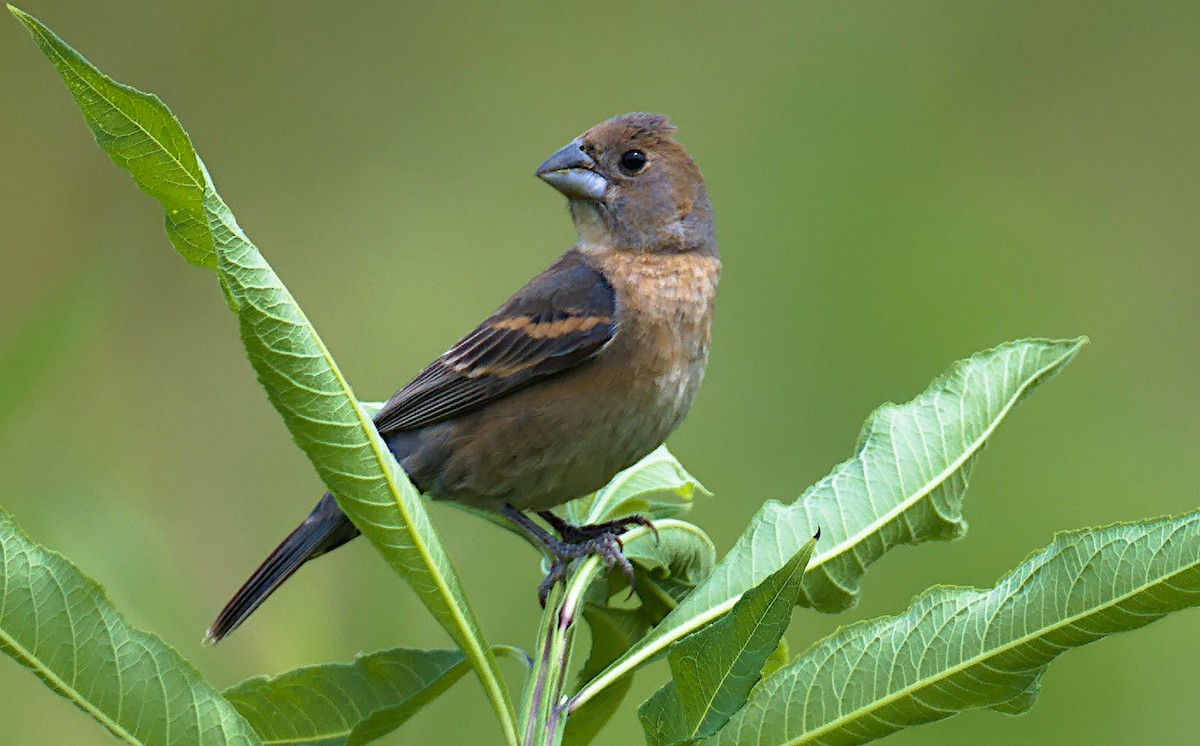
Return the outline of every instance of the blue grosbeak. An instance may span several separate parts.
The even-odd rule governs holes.
[[[574,527],[549,509],[597,489],[659,445],[684,417],[702,381],[709,353],[712,309],[720,268],[711,204],[701,174],[683,148],[672,139],[673,128],[666,117],[634,112],[600,123],[549,157],[535,174],[567,197],[579,242],[523,287],[486,320],[398,391],[375,417],[376,428],[414,484],[433,500],[450,500],[505,515],[546,549],[555,562],[539,590],[541,601],[572,559],[595,552],[632,575],[616,536],[630,525],[650,523],[636,516],[594,526]],[[304,521],[279,545],[230,601],[207,632],[214,643],[231,632],[305,562],[340,546],[360,533],[327,493]],[[535,511],[560,534],[556,539],[524,512]]]

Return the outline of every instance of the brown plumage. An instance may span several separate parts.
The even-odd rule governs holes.
[[[412,481],[433,500],[450,500],[505,514],[545,545],[557,561],[541,590],[542,598],[572,558],[595,552],[629,572],[614,535],[637,518],[597,529],[566,526],[546,510],[595,490],[659,445],[684,417],[700,385],[708,359],[713,304],[720,268],[711,206],[701,173],[681,146],[672,139],[673,128],[663,116],[634,113],[600,123],[552,155],[535,173],[566,196],[580,241],[394,395],[374,419],[377,428]],[[303,563],[356,537],[358,532],[327,493],[305,521],[288,536],[229,602],[207,633],[214,642],[231,632]],[[561,532],[562,541],[551,537],[520,511],[537,511]]]

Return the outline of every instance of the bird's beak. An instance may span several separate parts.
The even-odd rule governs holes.
[[[552,154],[536,171],[535,175],[559,191],[569,199],[578,200],[599,201],[603,199],[609,182],[595,170],[597,163],[582,149],[582,139],[577,139]]]

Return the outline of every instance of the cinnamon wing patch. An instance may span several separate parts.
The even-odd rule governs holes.
[[[447,351],[392,397],[376,417],[376,426],[382,434],[415,429],[467,413],[543,377],[555,375],[583,363],[599,351],[616,333],[615,299],[612,287],[599,272],[591,268],[577,252],[571,251],[524,287],[486,321]]]

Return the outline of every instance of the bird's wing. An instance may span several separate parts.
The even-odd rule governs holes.
[[[476,329],[448,350],[393,396],[378,413],[374,421],[381,435],[415,429],[459,416],[509,394],[539,378],[555,375],[581,364],[597,353],[617,332],[614,289],[600,273],[588,265],[580,253],[573,249],[528,283]]]

